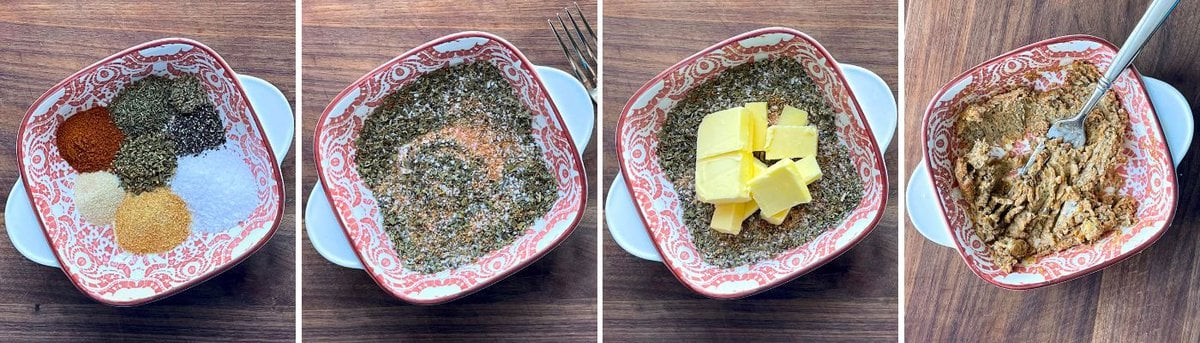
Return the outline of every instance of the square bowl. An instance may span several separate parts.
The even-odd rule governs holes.
[[[198,42],[186,39],[170,38],[145,43],[115,54],[79,71],[52,87],[35,102],[24,116],[17,139],[18,166],[36,216],[62,269],[78,289],[97,301],[111,305],[132,306],[147,303],[179,292],[229,269],[262,247],[277,229],[283,214],[283,186],[282,177],[262,126],[233,70],[211,49]],[[241,148],[247,164],[257,181],[258,206],[239,226],[220,233],[193,233],[180,245],[165,253],[139,255],[128,252],[116,245],[112,225],[97,226],[83,221],[75,210],[73,184],[78,173],[64,161],[55,144],[56,129],[70,115],[98,105],[106,105],[127,85],[148,76],[180,76],[186,74],[196,74],[208,92],[225,124],[227,144]]]
[[[1128,138],[1122,153],[1130,158],[1116,171],[1128,180],[1120,192],[1131,196],[1138,201],[1137,222],[1107,235],[1096,242],[1080,245],[1039,258],[1032,265],[1019,265],[1007,274],[995,264],[989,248],[973,231],[966,201],[958,190],[958,184],[953,175],[953,163],[959,153],[952,131],[957,114],[965,105],[1016,86],[1031,85],[1036,89],[1043,90],[1062,83],[1066,75],[1059,68],[1079,59],[1089,61],[1102,70],[1107,69],[1118,48],[1100,38],[1083,35],[1071,35],[1046,40],[1016,49],[981,64],[954,78],[933,97],[924,115],[922,124],[925,164],[932,180],[936,201],[955,245],[966,264],[976,275],[993,284],[1008,289],[1029,289],[1066,281],[1101,269],[1126,258],[1146,248],[1160,237],[1174,217],[1178,191],[1173,164],[1160,126],[1139,73],[1132,66],[1115,81],[1110,91],[1116,93],[1129,116]],[[1029,149],[1028,144],[1014,144],[1014,149]]]
[[[512,45],[498,36],[481,32],[462,32],[433,40],[409,51],[371,71],[346,88],[333,99],[318,121],[314,141],[314,152],[319,178],[337,219],[368,274],[388,293],[404,301],[419,304],[437,304],[457,299],[494,283],[534,262],[554,248],[568,236],[581,218],[586,202],[586,181],[582,161],[569,135],[564,121],[530,62]],[[389,94],[421,76],[442,68],[476,61],[489,63],[500,69],[509,83],[517,92],[521,102],[533,115],[533,136],[556,180],[558,196],[551,209],[508,246],[486,254],[471,264],[430,274],[420,273],[407,269],[381,225],[383,220],[373,193],[367,188],[357,170],[355,159],[356,148],[354,142],[367,116]]]
[[[669,270],[685,285],[696,292],[712,298],[729,299],[744,297],[769,289],[806,273],[842,254],[866,236],[876,225],[883,211],[888,187],[886,171],[881,152],[864,115],[838,64],[816,40],[796,30],[785,28],[764,28],[736,36],[705,49],[660,73],[641,87],[624,107],[617,126],[617,156],[638,213]],[[657,154],[658,136],[669,110],[692,89],[731,67],[768,58],[791,58],[801,63],[822,93],[826,103],[835,113],[838,128],[836,133],[849,148],[851,161],[863,182],[863,199],[837,227],[830,229],[803,245],[756,263],[730,268],[721,268],[704,261],[694,245],[690,231],[683,222],[681,204],[673,184],[663,172]]]

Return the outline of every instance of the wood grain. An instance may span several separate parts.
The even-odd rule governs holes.
[[[1187,157],[1177,171],[1180,184],[1178,210],[1172,227],[1152,246],[1139,254],[1104,270],[1066,283],[1023,292],[1006,291],[991,285],[972,274],[955,251],[927,241],[907,222],[905,232],[906,338],[915,342],[978,340],[1031,341],[1200,342],[1200,254],[1196,254],[1195,243],[1200,240],[1200,202],[1195,201],[1200,183],[1190,176],[1200,173],[1200,164]],[[910,1],[906,14],[906,65],[905,170],[910,172],[921,159],[920,122],[926,103],[943,84],[970,67],[1012,49],[1047,38],[1070,34],[1090,34],[1121,44],[1149,1],[1063,1]],[[1200,13],[1200,4],[1183,0],[1171,18],[1149,42],[1134,63],[1142,74],[1160,79],[1178,88],[1196,110],[1200,99],[1200,28],[1194,21]]]
[[[303,248],[303,334],[306,340],[375,340],[596,341],[596,178],[589,177],[588,188],[590,195],[584,217],[569,238],[545,257],[509,278],[468,297],[438,306],[413,306],[394,299],[378,287],[364,271],[341,268],[323,259],[306,240]],[[533,63],[568,70],[568,65],[545,20],[572,2],[535,0],[466,2],[456,1],[409,1],[389,2],[312,0],[303,2],[303,64],[304,150],[303,187],[306,198],[317,178],[312,156],[313,131],[320,114],[338,92],[367,72],[390,59],[429,40],[460,31],[477,30],[492,32],[513,43]],[[594,138],[582,158],[589,175],[595,172],[597,151]],[[591,23],[596,24],[595,1],[579,1]]]
[[[743,300],[721,301],[708,299],[685,288],[662,263],[641,260],[623,251],[605,230],[604,251],[604,338],[613,341],[798,341],[819,340],[842,341],[895,341],[898,334],[896,178],[896,150],[894,141],[885,153],[890,184],[887,205],[881,222],[868,237],[844,255],[806,275],[777,288]],[[897,9],[895,1],[805,1],[756,3],[721,1],[639,1],[609,0],[604,2],[604,191],[608,190],[618,170],[615,149],[615,128],[623,107],[638,87],[658,73],[695,52],[737,34],[761,27],[786,26],[803,31],[820,41],[839,62],[859,65],[878,73],[894,91],[897,86]]]
[[[292,1],[244,1],[215,4],[192,1],[157,1],[152,4],[115,5],[102,1],[6,1],[0,13],[0,147],[0,182],[6,193],[18,176],[15,151],[17,129],[26,110],[44,91],[71,74],[103,58],[131,46],[154,39],[178,36],[196,39],[218,51],[237,72],[257,76],[273,83],[292,101],[294,90],[294,5]],[[209,340],[251,339],[265,341],[294,341],[294,205],[288,190],[283,223],[271,241],[237,267],[181,293],[155,303],[135,308],[116,308],[96,303],[78,291],[59,269],[43,267],[25,259],[13,248],[5,232],[0,232],[0,332],[0,341],[8,342],[35,339],[44,341]],[[290,154],[282,167],[285,184],[293,185],[294,159]]]

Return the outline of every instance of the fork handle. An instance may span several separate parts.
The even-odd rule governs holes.
[[[1074,119],[1084,118],[1090,110],[1101,100],[1104,94],[1108,91],[1112,84],[1129,65],[1140,52],[1151,35],[1163,24],[1179,2],[1179,0],[1153,0],[1135,27],[1114,57],[1109,67],[1098,81],[1098,85]]]

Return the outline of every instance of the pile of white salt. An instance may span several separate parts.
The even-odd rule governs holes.
[[[222,232],[239,225],[241,221],[246,220],[259,204],[258,187],[249,165],[241,152],[227,145],[219,149],[207,151],[196,156],[179,157],[177,171],[170,183],[172,190],[186,202],[192,217],[191,229],[198,233],[215,233]]]

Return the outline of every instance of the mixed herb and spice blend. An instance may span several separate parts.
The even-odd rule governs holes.
[[[689,228],[694,244],[706,262],[726,269],[757,262],[803,245],[825,231],[839,225],[860,202],[864,194],[864,185],[852,164],[847,145],[836,136],[834,113],[826,104],[820,92],[800,63],[791,59],[770,59],[732,67],[693,89],[669,111],[659,137],[657,152],[663,171],[672,182],[682,204],[684,224]],[[819,149],[815,157],[824,175],[820,181],[809,185],[812,201],[804,205],[794,207],[780,225],[773,225],[757,216],[746,219],[739,235],[725,234],[709,228],[715,205],[701,202],[696,195],[695,186],[697,128],[706,115],[751,102],[768,102],[768,123],[774,123],[784,107],[789,105],[808,112],[808,120],[817,127]],[[770,166],[776,160],[767,160],[761,151],[753,155]]]
[[[82,219],[95,225],[115,225],[115,240],[124,250],[138,254],[165,252],[181,244],[192,232],[213,233],[234,227],[257,207],[256,181],[234,146],[227,146],[223,121],[199,78],[189,75],[173,79],[153,75],[136,81],[122,89],[107,108],[98,107],[68,116],[56,131],[56,144],[60,154],[69,165],[81,173],[75,179],[73,191],[76,209]]]
[[[993,95],[989,99],[968,105],[958,113],[954,128],[960,154],[955,160],[955,177],[966,201],[975,233],[989,248],[997,265],[1007,273],[1020,264],[1033,262],[1040,257],[1081,244],[1095,242],[1109,233],[1134,222],[1138,204],[1132,197],[1120,194],[1126,180],[1117,169],[1126,163],[1127,156],[1122,151],[1126,144],[1129,118],[1115,92],[1109,92],[1087,117],[1085,125],[1087,141],[1081,149],[1057,139],[1047,141],[1043,151],[1024,176],[1013,172],[1028,162],[1029,154],[1012,151],[1013,143],[1032,134],[1045,134],[1053,122],[1075,115],[1091,93],[1101,74],[1095,65],[1083,60],[1060,67],[1067,74],[1063,84],[1041,92],[1024,85]]]
[[[420,77],[389,95],[381,105],[369,114],[355,143],[357,170],[377,198],[384,220],[384,228],[408,269],[423,273],[433,273],[471,263],[487,253],[510,244],[539,218],[549,211],[557,196],[557,185],[532,135],[532,115],[497,68],[487,63],[470,63],[435,71]]]

